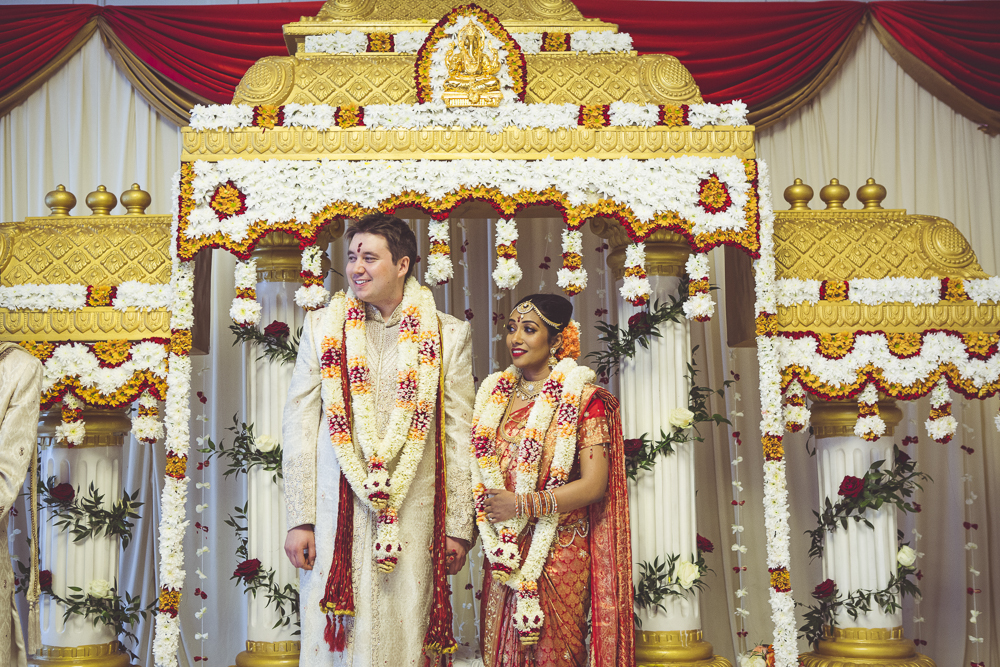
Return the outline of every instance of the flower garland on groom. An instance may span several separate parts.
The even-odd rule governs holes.
[[[302,570],[302,647],[300,663],[304,666],[391,664],[414,665],[455,650],[447,576],[461,569],[473,535],[469,443],[473,396],[470,325],[436,310],[432,293],[413,278],[417,241],[408,226],[396,217],[374,213],[349,226],[346,276],[351,288],[333,296],[328,306],[307,315],[283,420],[283,462],[288,532],[284,550],[294,565]]]

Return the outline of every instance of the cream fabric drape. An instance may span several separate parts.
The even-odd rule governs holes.
[[[995,238],[993,211],[1000,209],[1000,138],[991,138],[922,89],[899,68],[868,28],[857,49],[823,91],[792,117],[758,134],[759,155],[770,163],[775,207],[784,208],[781,191],[798,176],[817,190],[834,176],[854,190],[872,175],[889,190],[884,206],[950,218],[971,241],[985,270],[992,275],[1000,268],[1000,239]],[[0,215],[5,222],[45,213],[44,194],[61,182],[78,196],[77,213],[85,213],[84,197],[102,183],[118,195],[136,181],[153,196],[150,212],[170,211],[170,177],[179,166],[180,132],[138,96],[95,36],[60,72],[0,122]],[[946,447],[929,441],[922,426],[928,410],[926,400],[905,406],[906,418],[895,438],[916,434],[918,466],[935,477],[917,497],[925,511],[900,523],[910,541],[914,526],[921,534],[922,605],[921,649],[942,665],[1000,661],[1000,589],[990,565],[1000,560],[1000,464],[993,420],[999,401],[966,402],[956,399],[954,414],[967,427]],[[766,641],[770,635],[761,497],[756,356],[752,349],[729,350],[725,345],[725,294],[719,291],[720,313],[707,325],[693,325],[700,384],[717,387],[735,371],[741,378],[718,411],[734,410],[744,444],[737,451],[727,428],[702,428],[707,441],[698,450],[699,531],[717,545],[710,559],[709,592],[702,596],[706,636],[719,654],[734,659],[737,574],[732,571],[732,456],[741,454],[740,474],[744,489],[743,541],[748,547],[742,586],[748,588],[748,641]],[[223,519],[245,500],[244,482],[222,479],[222,466],[215,463],[203,471],[191,470],[190,517],[210,530],[189,532],[181,665],[194,667],[193,656],[206,655],[209,665],[228,665],[244,647],[245,607],[240,590],[228,579],[235,564],[235,538]],[[507,360],[492,320],[494,311],[506,315],[512,302],[510,295],[498,295],[491,279],[493,214],[458,210],[451,223],[456,278],[438,292],[438,306],[461,318],[471,309],[475,375],[480,379]],[[203,391],[209,402],[192,406],[196,416],[203,410],[208,422],[194,421],[191,434],[223,438],[234,414],[242,414],[241,398],[230,388],[241,385],[241,357],[227,329],[234,259],[218,252],[213,263],[212,348],[208,356],[195,357],[192,392]],[[147,505],[133,545],[123,555],[121,573],[122,586],[151,600],[156,590],[155,509],[163,472],[162,451],[133,443],[127,447],[126,489],[142,488]],[[810,509],[818,506],[815,463],[805,452],[803,435],[792,435],[787,446],[792,507],[793,587],[802,603],[821,578],[819,562],[808,563],[803,532],[814,524]],[[560,259],[559,219],[520,217],[519,262],[526,275],[514,295],[553,290]],[[591,278],[587,291],[575,299],[575,317],[584,324],[583,352],[595,349],[594,321],[615,316],[595,312],[612,308],[614,293],[597,238],[586,230],[583,256]],[[456,632],[471,654],[476,641],[477,603],[465,572],[455,582]],[[978,543],[980,633],[985,639],[978,658],[970,646],[967,540]],[[141,628],[140,664],[151,664],[149,625]],[[422,254],[426,254],[426,222],[413,215]],[[914,637],[912,602],[903,608],[907,636]],[[712,283],[724,285],[724,268],[718,251]],[[339,242],[330,247],[335,267],[343,267],[343,246]],[[962,476],[969,473],[976,498],[969,506]],[[963,520],[979,525],[967,538]],[[202,604],[209,610],[199,621],[193,615]],[[209,596],[200,602],[193,593],[197,586]],[[211,550],[199,559],[194,550],[203,545]],[[211,488],[195,489],[195,482],[210,482]],[[194,634],[209,634],[203,645]],[[195,504],[209,505],[197,515]]]

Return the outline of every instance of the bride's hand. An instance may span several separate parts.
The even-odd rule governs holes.
[[[487,497],[484,504],[488,520],[493,524],[513,518],[515,514],[515,509],[516,494],[505,489],[487,489],[486,492]]]

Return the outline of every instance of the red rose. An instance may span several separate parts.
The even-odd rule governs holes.
[[[839,495],[849,498],[856,498],[861,495],[864,487],[864,482],[862,479],[852,476],[845,476],[838,491]]]
[[[42,592],[51,593],[52,585],[52,573],[48,570],[41,570],[39,573],[39,585]]]
[[[248,583],[254,579],[261,568],[261,563],[259,559],[250,559],[239,564],[235,570],[231,578],[241,578]]]
[[[264,329],[264,335],[277,339],[281,339],[288,336],[290,333],[290,328],[286,323],[276,320],[275,320]]]
[[[64,505],[72,503],[75,497],[75,490],[71,484],[67,483],[61,483],[50,490],[51,497],[57,502]]]
[[[646,311],[642,311],[635,314],[629,318],[628,323],[629,329],[637,333],[645,333],[651,331],[651,328]]]
[[[913,503],[914,512],[919,513],[922,511],[922,506],[918,503]]]
[[[639,453],[643,446],[643,441],[640,437],[636,439],[624,439],[624,453],[626,457],[632,457]]]
[[[704,537],[697,533],[697,551],[705,553],[712,553],[714,550],[714,546],[712,542],[708,539]]]
[[[817,585],[812,593],[813,597],[818,600],[829,598],[835,594],[836,590],[835,582],[831,579],[828,579]]]
[[[896,465],[901,465],[906,463],[910,461],[911,459],[910,455],[902,451],[897,451],[896,460]]]

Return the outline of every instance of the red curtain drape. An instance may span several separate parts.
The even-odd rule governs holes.
[[[740,98],[752,108],[779,96],[821,66],[853,30],[866,11],[866,4],[856,2],[788,2],[762,3],[716,2],[655,2],[644,0],[573,0],[584,16],[618,24],[620,31],[631,34],[635,48],[641,53],[668,53],[678,58],[692,74],[707,102],[720,103]]]
[[[20,5],[0,9],[0,96],[12,89],[29,77],[62,50],[94,15],[100,11],[98,7],[90,5],[46,5],[36,6]]]
[[[994,110],[1000,110],[1000,2],[922,2],[896,1],[872,3],[871,9],[873,16],[903,47],[976,101]]]

